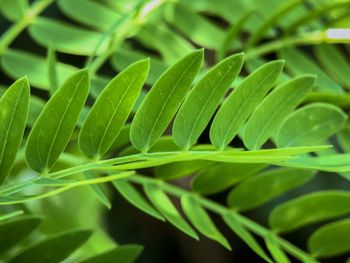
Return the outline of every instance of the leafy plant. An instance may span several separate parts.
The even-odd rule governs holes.
[[[197,240],[204,236],[231,250],[230,238],[211,217],[215,214],[264,261],[269,262],[315,262],[349,252],[349,193],[346,187],[307,189],[328,172],[349,180],[349,131],[347,123],[348,95],[350,63],[344,58],[349,52],[348,48],[325,44],[333,42],[348,42],[347,38],[332,35],[332,28],[348,24],[349,1],[325,1],[321,4],[314,0],[307,5],[301,1],[268,1],[252,10],[250,5],[235,1],[134,1],[78,1],[58,0],[57,5],[65,15],[81,25],[65,23],[54,18],[39,15],[53,0],[38,0],[30,5],[25,0],[1,1],[0,9],[4,17],[14,23],[0,38],[0,54],[3,73],[17,80],[2,92],[0,103],[0,212],[0,257],[7,262],[60,262],[67,258],[76,262],[133,262],[142,251],[139,245],[118,245],[110,239],[100,220],[102,205],[110,209],[112,204],[107,185],[141,211],[161,221],[167,221],[180,231]],[[36,43],[47,48],[47,57],[9,47],[19,34],[27,28],[30,36]],[[282,235],[321,222],[326,224],[313,229],[306,248],[302,250]],[[85,66],[80,70],[59,60],[62,54],[86,56]],[[266,225],[252,219],[244,212],[269,207]],[[118,73],[111,77],[101,75],[108,59]],[[227,194],[227,205],[214,201],[211,194]],[[192,177],[191,184],[186,187],[179,186],[172,180]],[[76,216],[73,201],[87,203],[80,215]],[[308,56],[298,45],[310,45],[315,57]],[[209,20],[212,16],[227,22],[226,28]],[[227,10],[232,5],[237,6],[236,15]],[[47,90],[48,100],[38,96]],[[152,168],[152,175],[147,174],[147,168]],[[216,63],[208,63],[214,55]],[[62,204],[54,205],[54,197]],[[265,57],[273,53],[276,59]],[[179,200],[179,205],[174,205],[174,198]],[[43,226],[39,226],[43,214]]]

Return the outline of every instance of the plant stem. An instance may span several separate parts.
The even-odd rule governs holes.
[[[286,240],[277,235],[270,230],[249,219],[230,209],[222,205],[189,191],[187,191],[181,188],[164,182],[160,180],[138,175],[134,175],[125,179],[128,181],[143,185],[148,184],[155,184],[162,188],[166,192],[176,197],[180,197],[184,195],[191,195],[199,201],[203,207],[217,214],[222,215],[229,213],[233,216],[246,228],[258,235],[264,238],[269,235],[273,235],[280,246],[286,251],[295,257],[302,261],[308,260],[308,262],[319,262],[308,254],[299,248],[295,246]]]
[[[55,0],[38,0],[32,4],[22,19],[21,19],[9,28],[0,38],[0,55],[4,54],[8,47],[21,32],[30,25],[41,12]]]

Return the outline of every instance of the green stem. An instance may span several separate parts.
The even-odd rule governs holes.
[[[255,46],[247,51],[245,56],[246,60],[258,57],[275,52],[283,48],[292,46],[309,45],[314,45],[322,43],[350,43],[350,38],[345,38],[329,35],[336,29],[329,29],[325,31],[319,31],[310,33],[306,35],[300,36],[296,36],[288,37],[273,41],[268,42],[259,46]]]
[[[39,0],[35,2],[34,2],[23,17],[23,18],[9,28],[0,38],[0,55],[4,54],[8,47],[21,32],[30,25],[41,12],[55,0]]]
[[[229,213],[235,217],[243,226],[256,234],[264,238],[269,235],[273,235],[280,246],[286,251],[295,257],[302,261],[309,260],[308,262],[319,262],[313,258],[313,257],[291,243],[277,235],[270,230],[249,219],[230,209],[222,205],[212,201],[211,200],[198,195],[197,194],[167,183],[158,179],[155,179],[138,175],[134,175],[127,178],[128,181],[143,185],[148,184],[155,184],[162,188],[166,192],[176,197],[181,197],[184,195],[191,195],[199,201],[203,207],[217,214],[222,215]]]

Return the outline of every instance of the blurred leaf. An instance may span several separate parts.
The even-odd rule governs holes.
[[[266,239],[265,237],[265,242],[267,247],[270,252],[276,263],[290,263],[290,261],[286,254],[285,254],[276,241],[274,237],[275,236],[267,235]]]
[[[196,172],[201,169],[204,169],[213,164],[212,162],[201,160],[196,160],[194,161],[188,161],[172,163],[155,167],[155,176],[163,180],[171,180],[181,178],[185,176],[191,175],[191,174]]]
[[[274,231],[283,232],[291,231],[306,225],[317,222],[334,218],[345,214],[350,213],[350,208],[348,204],[350,200],[350,193],[343,191],[330,190],[326,191],[321,191],[308,194],[283,203],[273,209],[269,217],[269,224]]]
[[[74,230],[72,231],[64,232],[34,244],[31,246],[21,251],[11,259],[10,258],[9,263],[48,263],[46,262],[58,263],[66,258],[77,249],[84,243],[85,243],[90,236],[92,232],[88,230]]]
[[[326,139],[338,131],[344,124],[347,117],[343,111],[337,107],[330,104],[322,103],[314,103],[305,106],[294,112],[287,117],[281,126],[276,137],[276,144],[280,147],[286,147],[306,145],[314,145],[322,143]]]
[[[168,221],[180,230],[188,235],[193,238],[197,240],[199,239],[196,233],[190,226],[182,217],[177,210],[166,194],[165,194],[161,188],[155,185],[151,184],[144,185],[144,190],[147,196],[153,204],[161,213]]]
[[[311,236],[308,241],[308,247],[311,254],[318,258],[324,258],[333,257],[350,251],[350,219],[345,219],[343,220],[327,224],[316,230]]]
[[[57,72],[56,63],[57,65],[56,53],[55,49],[52,43],[49,46],[47,53],[48,74],[48,76],[50,85],[50,89],[49,89],[51,97],[54,93],[55,93],[59,86],[58,85],[57,76]]]
[[[226,163],[224,164],[217,164],[211,167],[202,170],[198,175],[193,178],[192,185],[193,190],[203,195],[208,195],[218,193],[230,187],[236,183],[254,174],[266,166],[267,165],[261,164],[244,164]]]
[[[332,79],[313,61],[302,51],[298,50],[294,48],[286,48],[281,50],[280,55],[281,59],[282,58],[289,62],[286,64],[286,68],[295,75],[303,74],[308,73],[315,74],[317,77],[315,84],[315,87],[320,91],[330,92],[339,94],[343,93],[342,88]]]
[[[205,236],[218,242],[223,246],[229,250],[231,250],[231,246],[223,235],[219,231],[214,224],[210,218],[207,212],[203,209],[198,201],[194,198],[189,195],[183,195],[181,198],[181,204],[184,212],[192,224],[199,232]]]
[[[40,217],[30,216],[24,216],[5,221],[0,223],[0,254],[1,254],[7,251],[23,240],[26,237],[38,227],[41,221]]]
[[[76,55],[84,55],[101,54],[107,49],[108,41],[104,41],[99,47],[98,50],[95,50],[96,45],[98,44],[103,35],[100,33],[92,31],[70,24],[49,18],[40,17],[36,19],[34,23],[29,27],[29,32],[33,39],[41,45],[48,47],[50,43],[54,43],[56,50],[64,53]]]
[[[158,214],[160,213],[154,209],[146,200],[131,184],[126,181],[122,180],[112,181],[113,184],[121,195],[129,202],[136,207],[146,213],[160,220],[165,221],[165,220],[162,215]]]
[[[225,222],[233,232],[243,240],[254,252],[267,262],[273,263],[272,262],[250,232],[245,229],[245,228],[241,226],[240,222],[232,215],[228,213],[223,215],[223,219]]]
[[[143,249],[143,247],[139,245],[124,245],[116,247],[116,248],[100,254],[89,258],[79,262],[80,263],[119,263],[117,262],[124,263],[132,263],[141,253]]]
[[[314,176],[315,172],[311,170],[306,170],[286,168],[280,168],[267,171],[249,178],[241,183],[230,192],[227,200],[229,206],[238,210],[247,210],[255,208],[288,191],[304,184],[311,180]]]
[[[25,14],[28,9],[28,0],[1,0],[0,5],[0,10],[3,15],[9,20],[14,22],[19,20],[23,18]]]

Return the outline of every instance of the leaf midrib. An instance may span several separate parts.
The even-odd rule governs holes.
[[[84,74],[77,83],[76,87],[74,91],[73,96],[71,96],[64,111],[61,119],[60,119],[56,130],[50,145],[46,160],[46,161],[44,169],[47,169],[48,167],[49,162],[50,158],[53,148],[54,143],[61,128],[63,119],[64,119],[67,113],[68,109],[69,108],[70,108],[72,102],[75,97],[76,94],[81,83],[84,78]]]
[[[173,93],[175,92],[176,88],[181,80],[182,80],[183,76],[188,72],[189,68],[193,65],[196,60],[197,59],[193,58],[191,63],[187,66],[186,70],[183,71],[180,78],[178,78],[170,93],[168,95],[165,101],[162,106],[160,111],[157,113],[159,113],[152,127],[147,140],[146,145],[144,148],[147,149],[149,148],[149,143],[155,128],[157,125],[159,121],[161,114],[163,111],[168,101],[172,96]]]
[[[99,144],[97,151],[98,154],[100,154],[100,151],[105,137],[111,125],[111,124],[119,109],[121,104],[124,102],[124,98],[138,78],[139,77],[135,77],[124,92],[119,101],[112,115],[112,116],[108,122],[107,126],[105,129]],[[139,74],[143,69],[142,67],[137,73],[136,75],[138,76]]]
[[[197,115],[193,125],[192,126],[191,131],[190,129],[189,140],[190,140],[193,134],[194,130],[194,129],[204,110],[206,110],[206,107],[211,100],[210,100],[215,92],[217,87],[219,86],[230,72],[232,68],[237,64],[235,62],[235,64],[230,66],[230,67],[224,75],[219,82],[216,83],[212,89],[208,98],[204,104],[203,107],[202,106],[198,115]],[[188,148],[188,145],[187,146]]]
[[[256,87],[246,101],[245,99],[241,107],[239,108],[237,113],[235,114],[237,115],[233,115],[232,114],[233,118],[230,122],[228,129],[226,129],[226,132],[224,136],[223,137],[223,142],[221,146],[223,146],[227,144],[226,140],[227,142],[228,135],[238,118],[238,116],[241,116],[241,113],[242,111],[248,103],[249,102],[250,102],[256,93],[260,88],[267,78],[268,78],[273,74],[275,70],[274,71],[270,71],[260,83],[257,88]]]
[[[23,82],[20,93],[17,97],[15,105],[13,108],[9,125],[9,127],[6,131],[5,137],[5,141],[1,151],[0,160],[0,166],[2,165],[3,155],[5,151],[6,148],[7,150],[8,139],[9,135],[9,131],[11,130],[14,118],[15,113],[21,96],[23,92],[23,88],[24,84]]]
[[[286,103],[293,99],[299,95],[299,92],[303,90],[304,86],[303,88],[299,90],[300,91],[294,93],[291,97],[287,97],[286,100],[282,101],[277,107],[277,109],[273,111],[271,118],[268,119],[263,126],[259,134],[253,147],[254,150],[255,148],[256,150],[257,146],[256,142],[259,141],[262,135],[265,131],[269,125],[275,118],[278,114],[280,110],[280,109],[284,108],[285,103]]]

